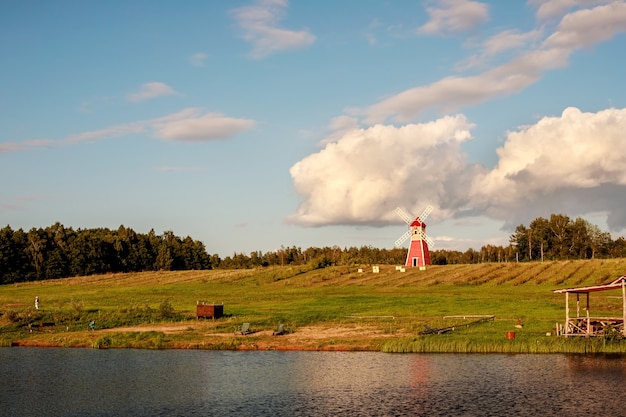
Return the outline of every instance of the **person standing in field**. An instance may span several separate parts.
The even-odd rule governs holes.
[[[38,311],[39,307],[39,298],[37,295],[35,298],[35,309],[37,309]]]

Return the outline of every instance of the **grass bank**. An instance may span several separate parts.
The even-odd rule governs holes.
[[[565,316],[564,296],[552,293],[553,289],[606,283],[626,273],[626,261],[617,260],[556,261],[547,262],[433,266],[423,271],[414,268],[401,272],[393,266],[380,266],[380,273],[373,273],[371,266],[337,267],[311,270],[306,267],[280,267],[256,270],[160,272],[103,275],[0,286],[0,344],[4,346],[55,346],[109,348],[121,347],[136,348],[374,350],[389,352],[433,352],[626,353],[626,343],[616,338],[563,338],[552,336],[556,323],[563,323]],[[608,292],[593,296],[594,315],[621,315],[621,294]],[[225,317],[215,320],[196,320],[195,311],[197,301],[224,304]],[[234,333],[244,323],[250,323],[253,332],[245,337]],[[271,335],[279,322],[284,324],[288,334],[279,337]],[[493,315],[494,319],[474,324],[476,315]],[[427,334],[429,329],[448,329],[440,334]],[[40,298],[39,311],[33,307],[36,295]],[[515,332],[515,339],[505,339],[506,332]],[[89,330],[88,323],[95,321],[95,330]]]

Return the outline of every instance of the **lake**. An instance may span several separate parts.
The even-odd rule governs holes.
[[[322,352],[159,350],[109,350],[54,348],[0,348],[0,415],[7,416],[362,416],[626,416],[621,390],[626,378],[626,357],[565,355],[427,354],[391,354],[367,352]]]

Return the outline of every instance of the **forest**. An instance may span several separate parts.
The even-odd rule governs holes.
[[[26,232],[21,229],[14,230],[9,226],[0,229],[0,284],[109,273],[154,271],[255,268],[282,265],[308,265],[313,269],[336,266],[383,264],[405,264],[406,248],[379,249],[370,246],[342,248],[337,246],[318,248],[283,247],[269,252],[254,251],[249,254],[235,253],[222,259],[217,254],[209,255],[203,243],[190,237],[180,238],[170,230],[158,235],[152,230],[146,234],[138,233],[122,225],[116,231],[107,228],[75,229],[57,223],[45,228],[33,228]],[[485,245],[479,251],[471,248],[464,252],[452,250],[431,250],[431,262],[436,265],[494,262],[519,262],[548,260],[626,258],[626,241],[623,236],[613,240],[609,233],[581,218],[572,219],[562,214],[552,214],[549,219],[538,217],[527,226],[519,225],[509,239],[509,246]]]

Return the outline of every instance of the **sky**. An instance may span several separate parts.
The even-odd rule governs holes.
[[[0,225],[26,231],[59,223],[77,229],[126,226],[140,233],[172,231],[175,235],[203,241],[209,253],[225,257],[240,253],[277,251],[282,247],[360,247],[391,248],[408,227],[394,211],[397,206],[416,217],[430,204],[434,209],[425,220],[434,249],[467,250],[489,244],[506,246],[516,226],[556,213],[584,218],[617,238],[626,234],[626,1],[608,0],[529,0],[525,1],[413,0],[308,1],[266,0],[224,1],[8,1],[2,4],[0,16]]]

